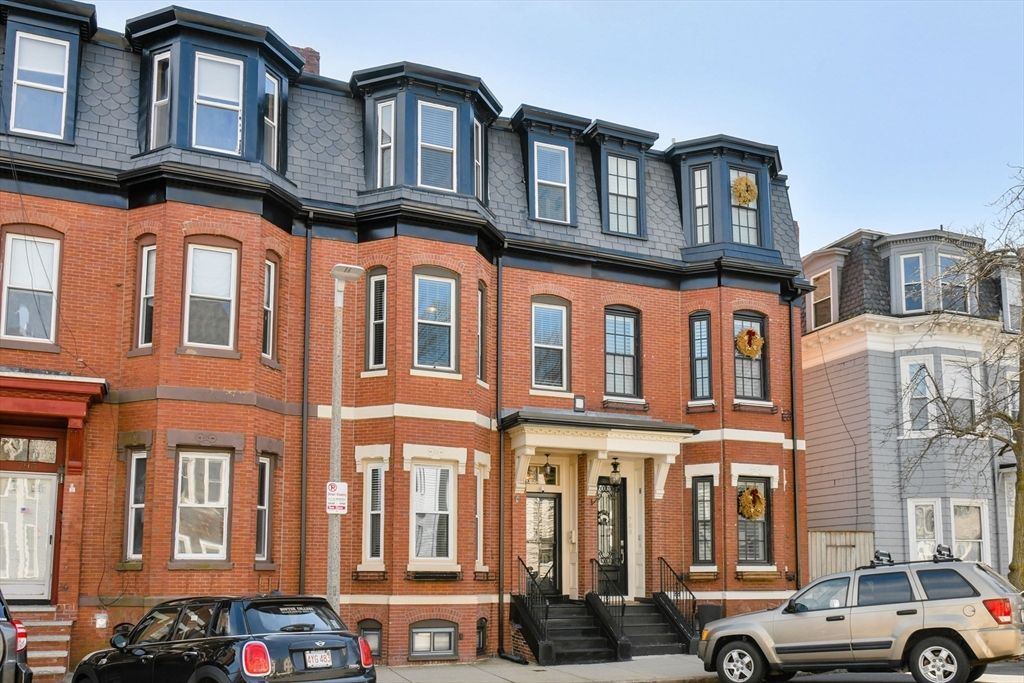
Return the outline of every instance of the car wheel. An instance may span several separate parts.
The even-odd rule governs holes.
[[[746,641],[732,641],[723,646],[717,658],[717,672],[721,683],[761,683],[765,676],[765,664],[762,656],[756,647]]]
[[[983,664],[971,668],[968,676],[966,679],[967,683],[970,683],[979,679],[986,672],[987,668],[987,664]]]
[[[962,647],[950,639],[941,637],[925,638],[910,651],[909,667],[917,683],[966,683],[970,670],[967,657]]]

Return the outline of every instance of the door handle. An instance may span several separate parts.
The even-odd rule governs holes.
[[[154,656],[155,655],[149,654],[145,654],[140,657],[141,662],[147,663],[153,660]]]
[[[845,619],[845,615],[837,615],[835,616],[830,616],[826,618],[826,621],[841,621]]]
[[[916,609],[908,609],[904,610],[899,610],[895,613],[900,616],[913,615],[917,614],[918,610]]]
[[[187,659],[198,656],[198,652],[194,650],[189,650],[182,653],[183,658]]]

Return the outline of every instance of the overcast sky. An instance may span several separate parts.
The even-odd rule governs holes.
[[[678,140],[722,133],[779,146],[805,254],[859,228],[895,232],[934,228],[966,229],[997,217],[991,204],[1009,187],[1014,166],[1024,166],[1024,2],[721,2],[717,3],[361,2],[176,0],[178,4],[269,26],[291,44],[320,50],[322,75],[347,81],[354,70],[405,60],[481,76],[503,105],[505,117],[524,103],[659,132],[658,150]],[[173,3],[144,0],[95,0],[100,27],[123,32],[125,20]]]

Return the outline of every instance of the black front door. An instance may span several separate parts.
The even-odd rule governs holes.
[[[604,571],[602,579],[610,581],[623,595],[627,594],[627,563],[626,489],[626,479],[622,477],[621,484],[612,484],[608,478],[602,477],[598,481],[597,499],[598,561]]]
[[[545,594],[562,595],[560,570],[560,494],[552,493],[528,493],[526,515],[526,563],[534,574],[542,590]]]

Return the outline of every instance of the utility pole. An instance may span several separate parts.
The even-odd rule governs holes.
[[[337,264],[331,269],[330,274],[335,281],[333,354],[332,408],[329,482],[340,482],[342,478],[341,467],[341,423],[343,360],[343,310],[345,286],[347,282],[359,279],[365,270],[361,266]],[[328,544],[326,597],[336,613],[340,606],[341,516],[334,514],[328,514]]]

